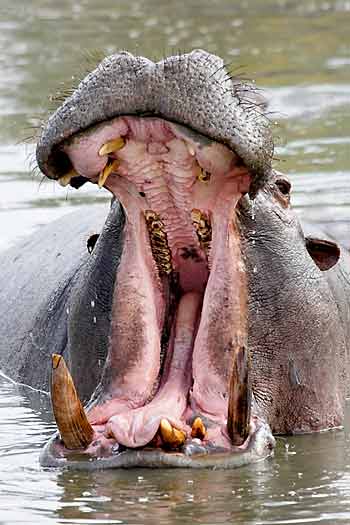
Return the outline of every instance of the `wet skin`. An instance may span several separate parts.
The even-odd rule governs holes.
[[[45,175],[76,187],[87,181],[104,186],[115,196],[105,224],[101,218],[106,211],[75,214],[41,230],[33,239],[2,256],[1,305],[7,304],[0,321],[2,367],[12,377],[38,388],[48,388],[51,354],[55,354],[51,380],[53,407],[60,433],[45,448],[41,460],[44,465],[98,468],[142,466],[235,467],[269,456],[274,443],[271,433],[313,432],[342,425],[347,380],[348,258],[331,239],[321,239],[318,232],[306,237],[290,204],[290,184],[287,178],[271,168],[272,142],[266,119],[261,116],[255,93],[242,100],[243,87],[233,80],[227,92],[227,74],[220,59],[201,51],[155,63],[123,53],[107,59],[50,119],[39,141],[37,152],[38,163]],[[60,359],[63,354],[75,384]],[[86,417],[77,396],[87,403]]]

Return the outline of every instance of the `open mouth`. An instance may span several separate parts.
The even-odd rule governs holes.
[[[52,403],[60,434],[50,445],[51,459],[84,457],[95,458],[115,466],[157,466],[163,465],[194,466],[215,464],[223,454],[230,458],[225,464],[230,467],[243,461],[234,459],[248,453],[259,457],[269,455],[274,441],[252,404],[247,325],[247,287],[245,267],[240,244],[238,204],[242,196],[250,191],[254,177],[242,158],[227,146],[187,127],[156,116],[129,116],[116,117],[64,139],[56,149],[56,158],[64,158],[69,171],[58,176],[62,184],[72,183],[82,177],[108,189],[122,205],[126,216],[122,254],[119,264],[114,291],[108,355],[100,383],[85,413],[82,408],[63,358],[54,355],[52,375]],[[132,450],[138,453],[136,462],[131,457]]]

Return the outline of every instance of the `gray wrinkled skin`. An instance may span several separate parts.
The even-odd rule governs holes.
[[[89,398],[99,379],[106,358],[114,283],[122,247],[122,236],[124,216],[119,203],[115,202],[109,211],[105,206],[91,207],[73,213],[41,229],[37,233],[1,255],[0,262],[2,270],[0,274],[0,367],[8,376],[17,381],[45,391],[49,391],[49,373],[52,353],[63,354],[72,371],[80,395],[84,400]],[[104,228],[92,255],[87,252],[87,240],[92,233],[100,232]]]
[[[270,173],[273,145],[269,123],[263,114],[261,106],[256,105],[252,87],[247,92],[246,85],[231,79],[222,59],[200,49],[187,54],[170,57],[155,63],[143,57],[137,57],[125,52],[105,58],[96,69],[81,82],[77,89],[50,118],[40,138],[37,148],[37,162],[42,172],[52,178],[58,178],[69,170],[69,161],[56,147],[66,138],[93,125],[118,116],[151,114],[185,125],[213,139],[226,144],[240,156],[255,177],[252,194],[265,183]]]
[[[307,433],[340,426],[343,421],[343,413],[349,375],[350,277],[350,262],[348,253],[342,249],[340,258],[335,266],[325,271],[320,270],[306,246],[306,235],[315,233],[305,224],[303,230],[295,213],[272,179],[270,183],[260,192],[253,204],[247,198],[243,198],[240,216],[242,244],[248,275],[249,299],[249,347],[252,358],[253,389],[256,401],[274,433],[284,434]],[[317,238],[324,239],[324,233],[318,231]]]

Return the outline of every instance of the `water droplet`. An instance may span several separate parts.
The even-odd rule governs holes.
[[[69,315],[70,311],[70,310],[68,307],[66,310],[67,315]]]
[[[256,266],[254,266],[253,269],[253,273],[256,274],[257,272],[258,271]]]
[[[93,323],[96,324],[97,323],[97,319],[95,315],[93,318]]]
[[[255,239],[252,240],[252,245],[255,245],[256,243]]]
[[[255,200],[253,200],[251,206],[251,216],[252,220],[255,220],[255,208],[256,204]]]
[[[239,261],[238,264],[238,268],[239,272],[245,273],[244,272],[246,271],[245,266],[243,262],[244,261]]]
[[[112,454],[115,454],[119,452],[119,445],[120,444],[116,443],[112,446]]]
[[[93,300],[91,300],[91,308],[94,308],[95,306],[95,301]]]

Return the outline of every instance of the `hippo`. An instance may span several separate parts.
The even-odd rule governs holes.
[[[273,139],[262,96],[250,85],[231,76],[221,58],[200,50],[154,62],[124,51],[106,58],[79,85],[42,127],[35,154],[42,174],[76,189],[88,182],[105,188],[111,195],[111,204],[86,207],[40,229],[32,236],[0,256],[0,367],[14,380],[51,393],[52,410],[59,430],[41,452],[41,465],[82,469],[153,467],[233,468],[271,456],[275,445],[273,434],[310,433],[342,426],[347,391],[350,319],[349,296],[349,256],[334,240],[300,222],[290,205],[291,181],[273,167]]]

